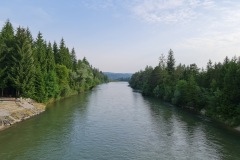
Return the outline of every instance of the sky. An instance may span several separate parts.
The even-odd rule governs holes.
[[[36,38],[38,31],[42,33],[45,40],[59,43],[63,36],[67,47],[75,49],[78,59],[86,57],[93,66],[103,71],[125,73],[132,73],[144,69],[146,65],[155,66],[158,64],[159,58],[163,53],[166,57],[171,48],[174,52],[174,56],[177,64],[181,63],[187,65],[196,63],[199,68],[205,67],[210,58],[214,62],[222,62],[225,57],[240,56],[240,0],[67,0],[0,0],[0,27],[2,27],[8,18],[15,28],[19,26],[30,28],[32,35]]]

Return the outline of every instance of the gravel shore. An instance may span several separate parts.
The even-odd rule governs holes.
[[[28,98],[27,99],[19,98],[18,99],[14,99],[10,101],[8,100],[1,99],[0,102],[0,130],[2,130],[9,127],[14,124],[18,122],[20,122],[31,117],[39,114],[44,111],[46,106],[43,104],[34,102],[34,101]]]

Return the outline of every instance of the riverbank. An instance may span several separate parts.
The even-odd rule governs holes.
[[[195,114],[197,115],[201,115],[205,117],[207,117],[214,121],[234,130],[238,132],[240,132],[240,125],[231,125],[231,123],[228,123],[232,121],[228,120],[230,121],[225,121],[218,117],[221,117],[219,116],[214,115],[216,116],[214,116],[210,114],[209,115],[205,109],[201,109],[200,111],[195,109],[194,108],[194,107],[181,106],[177,106],[177,107],[181,107],[181,108],[191,112],[195,115]],[[173,105],[175,105],[169,102],[166,102],[168,104]]]
[[[83,159],[90,160],[98,158],[99,159],[176,159],[209,159],[222,159],[227,160],[240,158],[240,153],[238,150],[240,147],[240,134],[216,122],[192,113],[170,105],[157,99],[144,97],[140,94],[132,91],[125,82],[112,83],[100,85],[91,91],[67,98],[48,105],[46,110],[43,114],[17,124],[10,128],[0,132],[0,155],[1,159],[18,159],[20,160],[41,158],[42,159]]]
[[[79,94],[77,91],[72,91],[63,97],[53,98],[49,99],[47,102],[43,103],[38,103],[33,100],[29,98],[1,98],[0,101],[0,131],[10,127],[10,126],[14,124],[22,121],[37,115],[45,111],[48,104],[53,103],[57,101],[63,100],[72,96]],[[86,91],[81,91],[84,92]]]
[[[207,117],[213,121],[215,121],[215,122],[227,127],[228,128],[230,128],[238,132],[240,132],[240,125],[231,125],[231,123],[228,123],[231,121],[224,121],[219,118],[221,116],[213,116],[207,113],[208,112],[204,109],[200,110],[200,111],[193,108],[195,107],[179,106],[175,105],[172,103],[164,101],[165,103],[171,105],[169,106],[173,106],[180,107],[182,109],[190,112],[193,113],[193,116],[200,115],[206,117]],[[156,97],[151,96],[151,97],[156,98]],[[162,101],[164,100],[159,99]]]
[[[38,103],[28,98],[20,98],[14,99],[16,98],[13,98],[9,99],[1,99],[0,102],[0,130],[6,129],[7,128],[14,124],[22,121],[39,114],[45,111],[46,107],[46,105],[41,103]]]

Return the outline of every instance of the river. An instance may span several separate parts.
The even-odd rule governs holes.
[[[240,134],[235,131],[207,118],[176,107],[165,104],[156,99],[143,97],[140,93],[134,91],[124,82],[111,82],[113,83],[103,84],[86,93],[68,98],[49,105],[44,113],[15,125],[10,128],[0,132],[0,160],[9,160],[75,160],[139,160],[180,159],[199,160],[218,159],[229,160],[240,159]]]

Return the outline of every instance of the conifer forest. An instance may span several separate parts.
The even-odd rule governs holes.
[[[230,60],[227,56],[222,63],[213,63],[210,59],[205,68],[200,68],[194,63],[187,66],[182,64],[176,65],[173,52],[170,48],[167,58],[162,54],[159,59],[159,65],[155,67],[147,66],[145,69],[135,73],[130,80],[130,86],[133,88],[141,91],[143,95],[149,96],[153,96],[178,106],[191,109],[221,121],[229,125],[236,126],[240,124],[240,57],[234,57]]]
[[[1,79],[0,88],[0,96],[9,97],[22,97],[31,98],[39,102],[46,102],[52,98],[59,98],[68,96],[88,90],[101,83],[108,81],[107,77],[100,71],[92,66],[85,57],[81,60],[77,60],[74,48],[70,49],[66,46],[63,37],[59,44],[56,42],[49,42],[44,39],[42,34],[40,31],[36,38],[33,37],[29,28],[19,27],[15,29],[9,20],[7,20],[0,33],[0,81]]]

